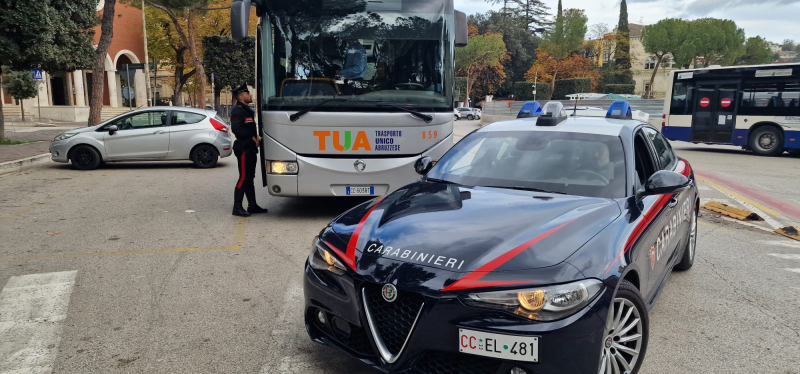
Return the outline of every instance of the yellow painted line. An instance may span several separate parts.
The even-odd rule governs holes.
[[[234,235],[234,241],[235,245],[240,247],[243,246],[246,238],[247,225],[248,221],[247,219],[242,217],[238,217],[236,224],[235,222]]]
[[[710,223],[701,221],[698,220],[698,225],[708,227],[712,227],[717,226]]]
[[[725,193],[743,201],[763,211],[763,212],[772,216],[781,216],[781,214],[754,201],[740,194],[701,177],[696,176],[696,180],[697,179]]]
[[[0,262],[22,261],[41,260],[72,258],[95,257],[148,254],[161,253],[191,252],[210,251],[235,250],[243,248],[239,244],[234,246],[216,247],[200,247],[180,248],[149,250],[137,250],[123,251],[105,252],[83,253],[72,253],[49,255],[32,256],[12,257],[0,257]]]

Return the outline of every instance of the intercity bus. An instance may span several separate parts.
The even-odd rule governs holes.
[[[270,194],[277,196],[379,196],[419,179],[413,165],[423,155],[437,160],[453,145],[454,73],[454,48],[467,43],[466,15],[453,9],[453,0],[233,0],[231,13],[233,37],[238,39],[246,37],[250,6],[254,4],[259,19],[256,58],[258,124],[264,140],[262,144],[262,176]]]
[[[800,64],[773,64],[769,65],[694,69],[673,71],[669,96],[665,99],[662,133],[670,140],[698,143],[738,145],[759,155],[770,156],[780,155],[785,151],[796,154],[800,149]]]

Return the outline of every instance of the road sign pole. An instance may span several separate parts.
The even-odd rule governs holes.
[[[126,91],[129,97],[130,95],[131,97],[131,91],[130,93],[131,87],[131,82],[130,78],[129,65],[126,64],[126,68],[127,86]],[[130,97],[128,98],[129,104],[129,110],[132,111],[132,102]]]

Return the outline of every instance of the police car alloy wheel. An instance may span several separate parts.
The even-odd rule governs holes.
[[[623,280],[618,290],[607,318],[605,332],[602,341],[602,351],[598,374],[633,374],[638,372],[647,347],[649,330],[647,311],[638,290],[628,281]]]

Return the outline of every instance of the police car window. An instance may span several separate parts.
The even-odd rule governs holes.
[[[656,169],[649,148],[645,139],[640,133],[635,136],[634,141],[635,161],[636,163],[635,168],[640,185],[642,185],[655,173]]]
[[[194,113],[177,111],[173,112],[172,125],[181,125],[199,123],[207,117],[205,115]]]
[[[617,198],[625,196],[626,171],[621,141],[618,137],[562,132],[551,132],[508,131],[504,132],[476,132],[456,144],[434,167],[427,176],[466,185],[531,188],[582,196]]]
[[[662,135],[661,133],[651,128],[645,127],[644,132],[653,144],[655,151],[660,163],[662,170],[672,170],[676,163],[677,159],[672,150],[669,144]]]

